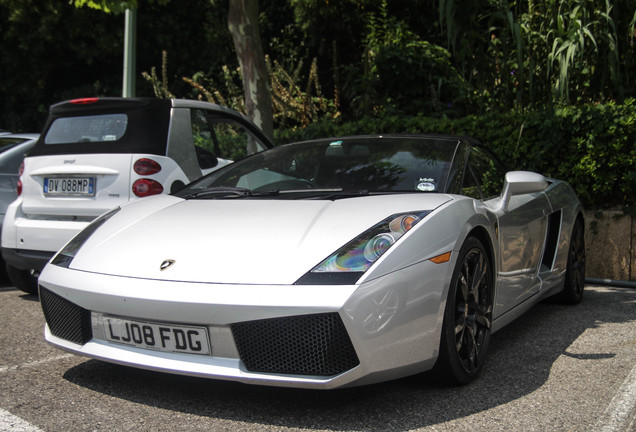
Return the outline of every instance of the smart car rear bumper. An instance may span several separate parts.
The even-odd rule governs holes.
[[[42,270],[47,263],[53,256],[54,252],[35,250],[26,250],[18,249],[2,248],[2,256],[6,263],[21,270],[27,270],[34,269],[38,271]]]

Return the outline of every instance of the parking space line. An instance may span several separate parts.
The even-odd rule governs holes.
[[[65,354],[59,356],[46,358],[41,360],[31,362],[13,366],[0,367],[0,373],[8,372],[20,369],[34,367],[47,363],[63,359],[68,358],[73,356],[73,354]]]
[[[42,430],[34,426],[22,419],[13,415],[10,413],[0,408],[0,431],[23,432],[42,432]]]
[[[0,408],[0,431],[23,432],[43,432],[42,430],[20,418]],[[74,354],[66,354],[57,356],[18,365],[5,367],[0,367],[0,373],[9,372],[25,368],[36,367],[43,364],[72,357]]]
[[[597,423],[595,429],[600,432],[618,432],[629,431],[636,421],[636,367],[634,367],[617,392],[608,406],[604,414]]]

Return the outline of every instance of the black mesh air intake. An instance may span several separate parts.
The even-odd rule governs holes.
[[[359,361],[340,316],[336,313],[318,314],[259,320],[232,324],[231,328],[241,359],[248,371],[285,374],[325,376],[332,376],[346,371],[358,365]]]
[[[55,336],[77,344],[83,345],[92,339],[91,316],[90,311],[82,308],[45,288],[40,287],[40,299],[45,318],[52,334]]]

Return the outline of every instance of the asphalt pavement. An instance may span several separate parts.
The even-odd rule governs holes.
[[[577,306],[566,306],[545,302],[536,306],[520,319],[493,335],[488,359],[481,377],[473,384],[463,387],[449,387],[436,381],[435,376],[425,374],[371,386],[330,391],[313,391],[255,386],[222,381],[176,376],[124,367],[69,354],[47,345],[43,338],[44,321],[38,299],[9,287],[0,289],[0,431],[385,431],[579,431],[636,432],[636,289],[605,286],[587,286],[583,303]]]

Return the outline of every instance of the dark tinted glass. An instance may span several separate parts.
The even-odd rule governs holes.
[[[321,140],[278,147],[252,156],[220,170],[192,184],[180,194],[187,194],[210,187],[237,187],[260,191],[310,189],[366,190],[370,192],[445,192],[449,173],[458,143],[456,139],[412,137],[357,137],[349,139]]]
[[[482,149],[477,147],[473,147],[470,154],[466,173],[462,190],[462,194],[478,199],[488,199],[499,195],[502,190],[505,173],[505,169],[501,166],[499,162]]]
[[[112,142],[120,140],[126,131],[128,123],[128,115],[121,113],[116,114],[107,114],[88,116],[66,117],[55,119],[49,128],[44,138],[44,144],[66,144],[88,142]]]
[[[22,138],[7,137],[3,137],[1,138],[0,139],[0,153],[1,153],[9,149],[14,147],[14,146],[23,142],[27,140]]]

